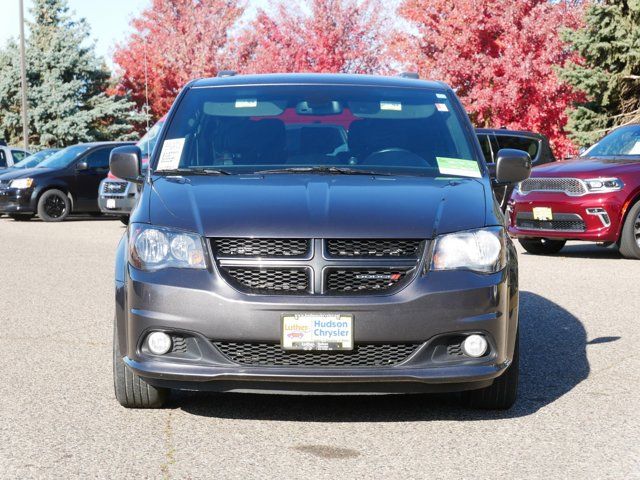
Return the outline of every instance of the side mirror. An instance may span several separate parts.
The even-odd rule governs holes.
[[[76,165],[76,170],[79,171],[88,170],[89,168],[88,163],[85,161],[79,161]]]
[[[110,166],[110,170],[113,175],[121,179],[136,183],[142,183],[141,170],[141,151],[139,147],[135,146],[121,146],[113,149],[110,154],[110,158],[109,162]]]
[[[515,184],[528,178],[530,174],[532,166],[530,155],[522,150],[510,149],[500,149],[497,154],[495,180],[499,184]]]

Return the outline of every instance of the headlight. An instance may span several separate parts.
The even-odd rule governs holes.
[[[202,238],[198,235],[171,229],[140,224],[132,224],[129,229],[129,261],[134,267],[145,270],[157,270],[170,267],[202,269],[206,268],[205,257]]]
[[[591,179],[585,180],[585,183],[589,192],[592,193],[603,193],[617,191],[622,189],[624,185],[622,181],[616,178],[599,178],[595,179]]]
[[[9,187],[12,188],[21,189],[25,189],[30,188],[33,184],[33,179],[31,178],[20,178],[22,179],[17,179],[13,180],[9,183]]]
[[[490,227],[483,229],[453,233],[437,237],[434,244],[431,265],[431,270],[449,270],[464,269],[484,273],[494,273],[500,271],[506,265],[505,242],[505,235],[503,227]]]

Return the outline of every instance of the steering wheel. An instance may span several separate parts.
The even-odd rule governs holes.
[[[398,162],[390,162],[399,166],[412,167],[421,167],[428,166],[428,162],[420,156],[406,149],[394,147],[392,148],[387,148],[376,151],[368,155],[360,164],[365,165],[389,165],[389,157],[394,155],[398,157]]]
[[[406,149],[395,147],[391,147],[393,148],[387,148],[376,151],[369,154],[367,158],[376,155],[390,153],[401,153],[413,155],[413,153]]]

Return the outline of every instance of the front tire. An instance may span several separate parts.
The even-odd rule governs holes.
[[[552,240],[544,238],[538,238],[536,239],[520,239],[518,240],[522,247],[529,253],[537,255],[547,255],[559,253],[567,242],[563,240]]]
[[[513,358],[511,363],[503,374],[495,380],[491,386],[476,390],[472,390],[465,393],[463,398],[468,407],[472,408],[492,410],[506,410],[512,407],[516,400],[519,380],[519,332],[516,337]]]
[[[124,363],[123,358],[120,352],[117,331],[117,322],[114,318],[113,355],[113,375],[115,395],[118,401],[123,407],[130,408],[159,408],[163,406],[169,395],[169,389],[161,388],[157,388],[149,384],[135,373]]]
[[[127,215],[128,216],[122,216],[121,215],[120,220],[122,224],[127,225],[129,224],[129,218],[131,218]]]
[[[37,212],[39,217],[46,222],[60,222],[66,219],[70,212],[71,207],[69,198],[65,193],[59,190],[53,189],[47,191],[42,194],[38,201]]]
[[[632,206],[626,219],[621,234],[619,251],[624,257],[632,259],[640,259],[640,200]]]

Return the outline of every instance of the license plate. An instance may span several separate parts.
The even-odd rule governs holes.
[[[106,208],[111,209],[115,209],[116,207],[116,203],[115,199],[107,199],[106,206]]]
[[[309,313],[311,314],[286,314],[282,316],[282,340],[281,345],[284,350],[319,350],[323,351],[342,350],[353,350],[353,315],[343,314]]]
[[[534,220],[547,221],[553,220],[553,216],[552,209],[547,207],[534,207],[533,210],[533,216]]]

